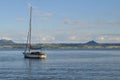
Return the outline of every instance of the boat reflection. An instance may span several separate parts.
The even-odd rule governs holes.
[[[41,70],[44,66],[43,65],[46,61],[46,59],[25,59],[26,71],[26,76],[28,80],[32,80],[37,78],[34,76],[38,75],[37,72],[40,72]],[[35,74],[36,74],[36,75],[35,75]]]

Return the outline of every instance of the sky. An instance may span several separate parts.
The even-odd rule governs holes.
[[[0,39],[4,39],[11,40],[18,43],[25,43],[26,41],[29,25],[29,18],[30,6],[34,7],[33,8],[32,15],[32,42],[35,43],[85,43],[89,41],[93,40],[100,43],[120,43],[120,0],[1,0],[0,3]]]

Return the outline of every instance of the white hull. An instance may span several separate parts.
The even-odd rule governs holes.
[[[25,58],[29,58],[38,59],[45,59],[46,58],[46,54],[41,54],[37,55],[29,53],[23,53]]]

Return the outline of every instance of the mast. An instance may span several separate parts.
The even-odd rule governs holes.
[[[29,28],[27,37],[27,41],[26,48],[24,52],[29,51],[30,54],[31,42],[31,27],[32,15],[32,5],[30,8],[30,17],[29,24]]]
[[[32,15],[32,5],[30,8],[30,17],[29,26],[29,30],[28,37],[29,35],[28,40],[28,44],[29,52],[30,54],[31,42],[31,27]]]

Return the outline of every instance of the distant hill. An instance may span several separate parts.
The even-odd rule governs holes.
[[[90,41],[84,44],[91,45],[98,45],[98,43],[92,40],[93,41]]]
[[[11,40],[1,39],[0,41],[0,45],[5,45],[10,44],[14,44],[16,43]]]
[[[33,44],[34,47],[44,47],[46,49],[120,49],[120,43],[98,43],[92,40],[93,41],[90,41],[86,43],[45,43],[37,44]],[[0,49],[4,48],[15,49],[23,49],[27,46],[26,45],[25,43],[16,43],[11,40],[7,40],[4,39],[0,40]]]

